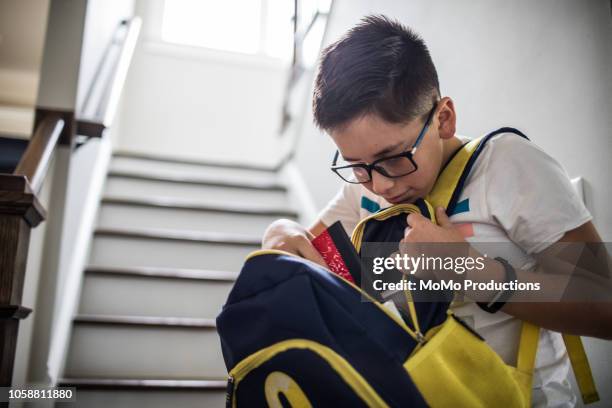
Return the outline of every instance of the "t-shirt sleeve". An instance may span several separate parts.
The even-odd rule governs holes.
[[[489,211],[494,220],[501,225],[511,239],[530,254],[540,252],[553,243],[558,241],[567,231],[577,228],[593,218],[575,191],[565,170],[558,162],[538,147],[534,143],[517,136],[504,136],[494,141],[485,173],[486,199]]]
[[[353,184],[345,183],[336,195],[319,214],[319,218],[327,227],[339,220],[349,236],[359,221],[360,219],[360,207],[361,186],[357,184]]]

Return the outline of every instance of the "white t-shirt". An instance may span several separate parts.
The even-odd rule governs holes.
[[[511,248],[503,254],[489,254],[489,256],[503,256],[517,269],[530,269],[536,264],[533,256],[561,238],[568,231],[579,227],[593,218],[575,192],[565,171],[560,164],[533,143],[517,135],[511,134],[500,134],[488,141],[467,179],[455,210],[449,218],[478,251],[478,242],[508,242],[503,248]],[[539,407],[573,407],[577,400],[568,380],[570,365],[562,337],[559,333],[541,329],[533,385],[532,405]],[[521,325],[519,320],[501,311],[493,314],[482,311],[474,302],[453,305],[453,312],[473,327],[502,358],[508,364],[515,365]],[[321,221],[328,226],[339,220],[350,235],[359,220],[391,204],[358,184],[346,183],[335,197],[320,214]],[[459,137],[462,141],[467,142],[469,138]]]

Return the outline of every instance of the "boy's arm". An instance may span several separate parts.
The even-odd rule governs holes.
[[[608,253],[602,253],[598,257],[606,257],[603,262],[579,266],[592,275],[597,275],[602,278],[599,283],[586,287],[594,289],[591,293],[601,299],[601,295],[608,296],[609,301],[605,302],[588,301],[582,302],[561,301],[557,302],[508,302],[500,309],[506,313],[544,328],[567,333],[612,339],[612,289],[610,285],[610,268],[612,261]],[[402,242],[411,244],[427,242],[466,244],[470,249],[470,256],[474,258],[483,256],[477,250],[471,247],[450,221],[442,208],[437,208],[436,215],[439,225],[434,224],[419,214],[411,214],[407,217],[409,226]],[[517,279],[521,282],[540,282],[543,287],[558,287],[559,280],[565,280],[561,282],[562,290],[568,279],[567,271],[555,270],[548,265],[543,265],[538,271],[516,270]],[[601,250],[606,251],[592,222],[588,221],[580,226],[564,233],[557,242],[601,245]],[[477,282],[503,282],[505,274],[503,265],[495,259],[488,258],[483,269],[475,274],[468,274],[468,278]],[[553,245],[535,255],[538,260],[553,259],[558,258],[557,248]],[[438,271],[440,280],[457,278],[457,274],[453,272]],[[475,293],[466,292],[466,296],[483,302],[480,296],[487,293],[480,291]],[[582,288],[582,297],[587,289]]]
[[[548,329],[566,333],[612,339],[612,304],[602,302],[562,302],[532,303],[508,302],[501,310],[518,318]],[[592,222],[588,222],[575,229],[567,232],[558,242],[595,243],[601,243],[601,239]],[[544,251],[538,256],[545,256]],[[608,253],[608,265],[612,265],[609,260]]]

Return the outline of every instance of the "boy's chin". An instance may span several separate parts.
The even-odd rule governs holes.
[[[419,197],[412,192],[407,192],[405,194],[387,199],[385,200],[392,204],[410,204],[415,202],[418,198]]]

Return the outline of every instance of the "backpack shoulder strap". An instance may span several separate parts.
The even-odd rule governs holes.
[[[453,212],[470,172],[488,141],[497,135],[504,133],[513,133],[526,139],[528,139],[526,135],[514,128],[508,127],[502,127],[482,137],[473,140],[463,145],[446,165],[438,178],[434,187],[428,196],[427,201],[431,203],[434,208],[440,206],[446,208],[449,217]]]
[[[580,336],[563,334],[563,338],[572,367],[582,398],[584,404],[589,404],[600,400],[585,350]],[[540,328],[528,322],[523,322],[520,337],[517,361],[517,369],[522,372],[531,376],[534,370],[539,338]],[[529,392],[528,396],[530,399],[531,395]]]
[[[587,404],[599,401],[599,397],[585,350],[580,336],[563,334],[563,337],[571,364],[575,375],[577,384],[580,390],[584,404]]]
[[[496,135],[503,133],[513,133],[528,140],[527,136],[515,128],[507,127],[502,127],[480,138],[472,140],[460,148],[444,168],[427,200],[433,207],[442,206],[446,208],[447,214],[451,215],[455,207],[468,176],[475,163],[487,142]],[[580,337],[566,334],[562,334],[582,398],[585,404],[599,401],[599,397],[588,360]],[[532,374],[534,369],[539,337],[540,328],[527,322],[523,322],[518,352],[517,367],[520,371]]]

